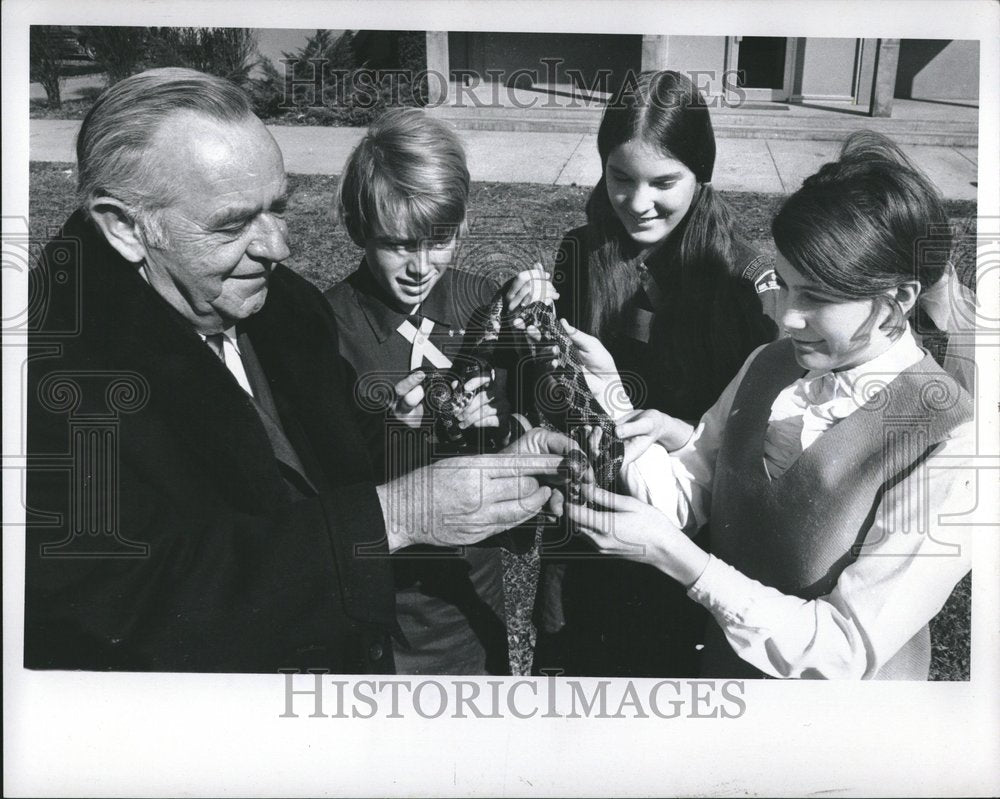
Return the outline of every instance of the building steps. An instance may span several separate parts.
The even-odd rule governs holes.
[[[978,143],[978,127],[975,121],[937,119],[913,119],[875,118],[847,110],[823,108],[811,113],[803,113],[801,109],[788,106],[777,106],[775,110],[767,109],[749,111],[736,108],[717,108],[712,110],[713,126],[717,137],[731,138],[840,141],[857,129],[869,129],[881,132],[904,144],[963,146],[975,147]],[[602,106],[543,108],[540,101],[534,108],[521,108],[510,106],[486,105],[475,107],[469,104],[460,107],[443,105],[427,109],[434,115],[451,123],[458,129],[473,130],[565,132],[597,134],[603,110]]]

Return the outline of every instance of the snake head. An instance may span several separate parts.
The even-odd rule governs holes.
[[[590,468],[589,462],[585,454],[582,451],[574,450],[566,455],[564,463],[570,481],[577,483],[583,482]]]
[[[567,477],[567,500],[579,505],[582,501],[582,485],[587,482],[594,482],[594,475],[587,457],[582,451],[574,450],[567,454],[561,466]]]

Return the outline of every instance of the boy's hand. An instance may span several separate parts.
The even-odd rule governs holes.
[[[426,376],[426,372],[418,370],[403,378],[395,386],[396,400],[392,409],[394,417],[410,427],[419,427],[422,421],[424,409],[423,401],[425,393],[422,384]]]
[[[498,389],[497,383],[486,374],[467,381],[462,390],[472,395],[468,403],[457,416],[460,428],[464,430],[470,427],[488,428],[502,426],[510,415],[511,407],[503,391]]]
[[[515,312],[520,308],[525,308],[536,302],[552,302],[560,296],[551,282],[551,278],[539,263],[533,269],[522,271],[511,281],[505,294],[505,302],[508,313],[512,314],[511,326],[515,329],[524,332],[528,347],[528,354],[534,358],[550,362],[553,367],[557,365],[555,359],[558,354],[558,348],[547,342],[543,342],[540,330],[534,325],[526,325],[525,320]]]
[[[508,312],[512,312],[522,306],[527,306],[535,302],[552,302],[559,297],[559,293],[555,289],[548,274],[539,262],[531,269],[520,272],[510,283],[505,293],[505,302]]]

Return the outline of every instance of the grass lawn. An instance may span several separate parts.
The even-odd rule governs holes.
[[[83,120],[93,103],[93,99],[73,99],[63,101],[59,109],[49,109],[46,100],[29,100],[29,118],[34,119],[68,119]]]
[[[525,269],[537,259],[549,265],[562,233],[584,222],[583,209],[590,190],[583,187],[528,184],[473,183],[470,207],[470,235],[464,246],[471,257],[490,257],[501,268]],[[292,194],[288,218],[293,256],[286,263],[324,290],[356,269],[361,252],[334,221],[333,200],[336,176],[291,175]],[[970,577],[964,579],[931,626],[933,653],[931,679],[960,680],[969,678]],[[74,209],[75,165],[33,162],[30,166],[30,228],[32,239],[40,242],[56,231]],[[505,556],[505,578],[512,667],[516,675],[528,671],[535,634],[530,619],[537,574],[537,556],[529,555],[521,557]],[[781,196],[741,192],[723,192],[733,211],[738,231],[749,243],[772,255],[775,248],[770,237],[770,220],[781,201]],[[968,201],[948,201],[949,213],[966,235],[958,240],[958,270],[967,284],[973,284],[975,261],[975,203]]]

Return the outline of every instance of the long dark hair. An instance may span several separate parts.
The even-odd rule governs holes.
[[[952,233],[941,196],[932,182],[915,166],[892,140],[872,131],[858,131],[845,140],[838,161],[825,164],[786,200],[771,226],[778,252],[802,275],[818,283],[831,296],[847,300],[865,298],[886,299],[885,292],[911,280],[918,280],[924,290],[940,281],[951,255]],[[904,316],[900,307],[892,302],[889,316],[883,327],[901,329]]]
[[[732,224],[728,209],[711,185],[716,151],[713,129],[706,101],[687,76],[674,71],[642,72],[621,99],[606,109],[598,134],[598,147],[603,169],[615,147],[637,139],[689,167],[699,184],[685,217],[646,261],[654,277],[671,286],[671,295],[677,298],[666,313],[657,314],[657,325],[664,325],[671,352],[665,353],[690,380],[706,384],[696,394],[716,396],[736,372],[747,353],[748,327],[756,324],[744,316],[735,295],[741,290],[739,268],[733,255]],[[604,174],[587,201],[587,240],[589,284],[580,304],[581,325],[604,341],[622,333],[627,307],[641,285],[638,264],[645,254],[633,243],[611,204]],[[762,319],[758,330],[748,331],[755,345],[768,335]]]

